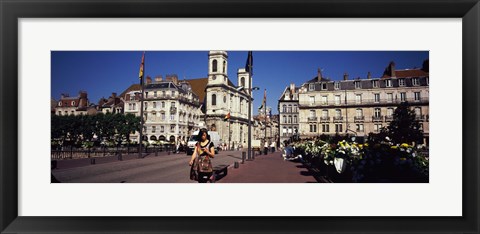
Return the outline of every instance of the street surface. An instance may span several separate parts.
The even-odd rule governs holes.
[[[189,178],[190,167],[188,164],[191,156],[184,153],[174,154],[167,154],[167,152],[162,152],[157,155],[151,154],[142,159],[138,159],[135,155],[124,156],[124,161],[118,161],[116,157],[102,158],[96,158],[96,164],[90,165],[90,159],[70,160],[66,160],[58,161],[57,169],[52,170],[53,176],[59,181],[63,183],[197,183]],[[232,165],[231,170],[235,161],[242,162],[242,151],[220,151],[212,161],[214,167],[218,165]]]
[[[121,162],[117,157],[103,157],[95,158],[95,164],[91,164],[91,159],[63,160],[57,161],[57,168],[52,170],[52,175],[59,181],[63,183],[197,183],[189,178],[190,167],[187,165],[191,157],[184,153],[178,154],[168,154],[168,152],[162,152],[157,155],[151,154],[141,159],[136,155],[124,155]],[[216,183],[317,183],[316,179],[302,163],[298,162],[284,161],[280,152],[270,153],[267,155],[256,155],[254,160],[246,161],[242,165],[242,151],[222,151],[212,160],[213,166],[222,165],[229,166],[227,175],[218,177]],[[239,168],[234,168],[234,162],[239,162]]]

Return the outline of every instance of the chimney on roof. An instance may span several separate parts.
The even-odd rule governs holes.
[[[146,83],[147,85],[152,83],[152,78],[149,76],[147,76]]]
[[[427,60],[424,60],[422,67],[422,70],[426,72],[429,72],[429,59],[425,59]]]
[[[162,75],[159,75],[155,77],[155,83],[160,83],[163,79]]]
[[[172,82],[177,85],[178,85],[178,76],[176,74],[172,74],[170,75],[166,75],[166,81],[168,81]]]
[[[343,76],[343,80],[348,80],[348,76],[349,77],[348,73],[345,72]]]
[[[292,95],[295,91],[295,84],[293,83],[290,84],[290,89],[292,93]]]
[[[321,70],[322,69],[318,68],[317,75],[317,81],[321,81],[322,79],[322,75]]]
[[[371,79],[371,72],[369,71],[367,75],[367,79]]]
[[[112,93],[112,98],[116,98],[117,97],[117,93],[113,92]]]
[[[395,64],[392,60],[392,63],[391,61],[389,65],[390,75],[392,77],[396,77],[395,70]]]

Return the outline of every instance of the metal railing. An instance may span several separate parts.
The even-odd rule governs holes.
[[[333,119],[333,121],[343,121],[343,116],[334,116]]]
[[[379,116],[372,116],[372,122],[382,122],[383,120],[383,116],[381,115]]]
[[[363,116],[354,116],[354,121],[357,122],[363,122],[365,119],[365,117]]]

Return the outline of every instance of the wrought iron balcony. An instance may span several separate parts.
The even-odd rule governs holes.
[[[343,121],[343,116],[334,116],[333,119],[335,121]]]
[[[354,116],[354,121],[357,122],[363,122],[365,118],[364,116]]]
[[[385,121],[387,122],[391,122],[393,120],[393,116],[391,115],[387,116],[385,116]]]
[[[383,116],[379,115],[380,116],[372,116],[372,122],[383,122]]]
[[[321,116],[323,117],[320,117],[321,122],[329,122],[330,121],[330,117],[326,116]]]
[[[317,121],[318,118],[316,117],[308,117],[308,121]]]

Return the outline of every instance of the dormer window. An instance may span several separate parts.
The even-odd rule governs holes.
[[[336,90],[340,89],[340,83],[339,82],[335,82],[334,85],[334,89]]]
[[[399,82],[399,86],[405,86],[405,80],[406,79],[402,78],[398,80]]]
[[[315,88],[315,84],[309,84],[309,91],[313,91]]]
[[[71,104],[73,106],[75,106],[75,101],[72,101]]]
[[[412,78],[413,87],[414,86],[419,86],[420,85],[419,80],[418,78]]]
[[[356,89],[360,89],[361,87],[361,82],[359,81],[354,81],[354,84]]]
[[[392,87],[392,81],[390,79],[386,79],[388,80],[385,80],[385,86],[388,87]]]
[[[321,83],[321,89],[323,90],[327,90],[327,83]]]
[[[378,80],[372,80],[372,87],[374,88],[378,88]]]
[[[58,106],[62,106],[62,102],[60,102],[59,101]]]

